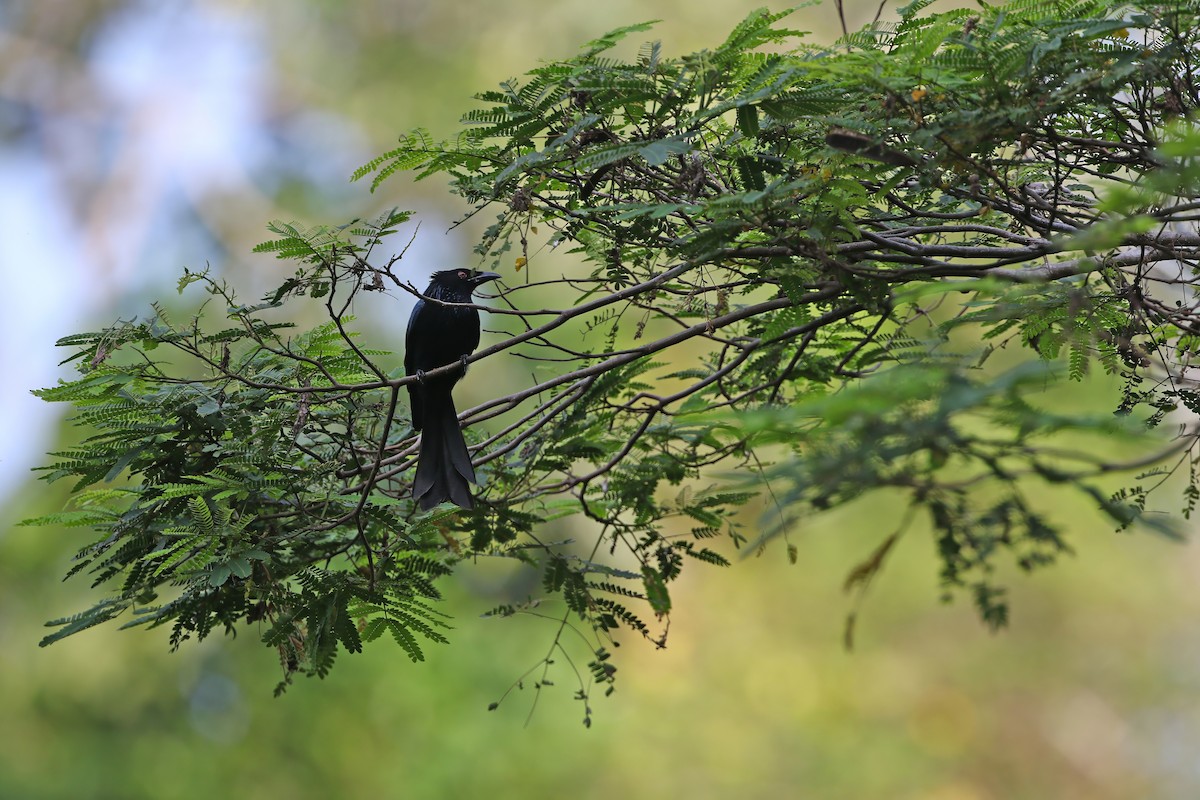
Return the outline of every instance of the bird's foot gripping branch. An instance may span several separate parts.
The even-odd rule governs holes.
[[[581,54],[479,95],[459,137],[439,143],[420,130],[360,171],[377,188],[396,173],[445,174],[471,214],[495,215],[477,248],[481,265],[501,275],[480,350],[471,270],[449,272],[464,292],[438,299],[436,277],[410,327],[405,370],[351,329],[350,302],[395,303],[377,289],[418,293],[380,244],[407,216],[304,231],[277,223],[271,250],[296,270],[258,305],[242,305],[225,284],[204,273],[184,275],[229,309],[220,322],[167,313],[62,340],[80,375],[40,395],[73,404],[86,440],[56,455],[45,477],[76,481],[72,508],[40,521],[96,530],[74,566],[110,593],[93,608],[54,623],[48,642],[105,621],[172,626],[171,643],[250,625],[280,654],[287,673],[326,674],[336,654],[388,634],[416,660],[423,642],[443,640],[435,580],[481,554],[515,559],[541,572],[543,596],[493,612],[560,614],[544,670],[580,640],[591,665],[577,670],[580,700],[615,678],[608,652],[624,630],[665,645],[672,584],[692,560],[714,564],[773,543],[795,560],[804,543],[787,538],[798,518],[876,498],[904,520],[852,543],[865,557],[845,583],[861,594],[905,537],[931,532],[946,596],[969,595],[989,626],[1003,625],[1009,610],[995,567],[1040,568],[1071,548],[1071,531],[1038,500],[1044,490],[1075,492],[1115,527],[1153,522],[1151,493],[1171,493],[1186,516],[1196,503],[1200,252],[1198,14],[1195,4],[1024,3],[928,15],[914,2],[896,26],[875,25],[824,48],[778,26],[782,16],[756,12],[716,48],[673,59],[650,43],[624,61],[614,55],[637,25],[590,42]],[[457,417],[448,390],[469,362],[485,360],[462,386],[488,399]],[[329,321],[307,332],[291,327],[299,303],[323,303]],[[435,406],[442,445],[428,461]],[[1069,387],[1090,380],[1086,407]],[[427,435],[419,466],[416,428]],[[403,272],[423,282],[429,267]]]

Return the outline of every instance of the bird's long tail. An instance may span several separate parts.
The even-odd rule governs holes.
[[[417,468],[413,486],[413,496],[424,510],[430,509],[442,502],[449,501],[465,509],[474,507],[469,484],[476,480],[467,446],[458,421],[451,394],[448,390],[433,397],[428,396],[423,404],[424,414]]]

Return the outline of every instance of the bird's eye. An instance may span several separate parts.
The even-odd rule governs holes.
[[[468,280],[470,276],[470,273],[464,270],[460,270],[458,273],[458,278],[461,280]]]

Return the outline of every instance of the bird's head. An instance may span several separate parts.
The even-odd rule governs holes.
[[[498,273],[490,272],[477,272],[467,269],[460,268],[434,272],[431,277],[431,283],[425,294],[457,302],[468,302],[474,290],[484,283],[497,279],[501,277]]]
[[[497,279],[501,277],[498,273],[490,272],[476,272],[471,270],[459,268],[435,272],[431,277],[434,283],[447,288],[467,289],[472,291],[483,283]]]

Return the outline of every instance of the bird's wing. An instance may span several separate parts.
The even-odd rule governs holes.
[[[415,374],[417,367],[415,360],[415,352],[419,344],[414,341],[414,330],[419,316],[423,314],[426,304],[423,299],[417,302],[410,315],[406,330],[404,363],[407,376]]]

